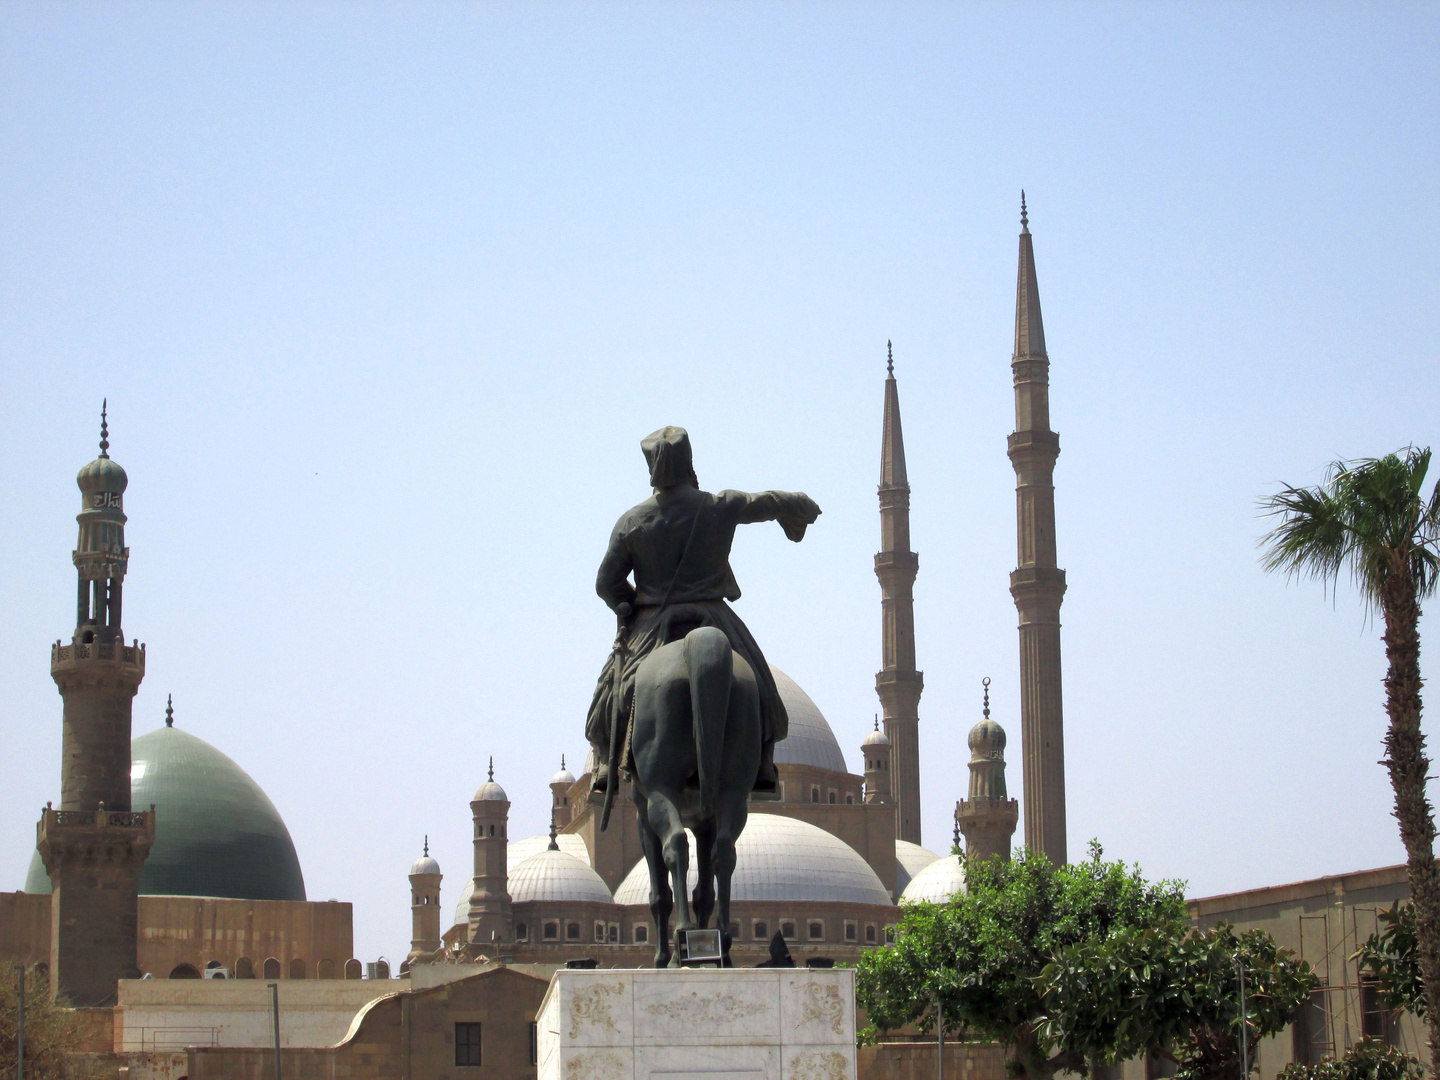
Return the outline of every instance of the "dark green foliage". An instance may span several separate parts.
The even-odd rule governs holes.
[[[81,1037],[74,1011],[51,1001],[48,980],[42,971],[32,967],[25,974],[25,1080],[86,1080],[96,1074],[94,1066],[87,1058],[72,1056],[81,1047]],[[18,976],[13,964],[0,965],[0,1076],[13,1077],[16,1056]]]
[[[1179,1064],[1178,1080],[1239,1080],[1241,1003],[1236,959],[1244,965],[1245,1011],[1252,1069],[1258,1040],[1284,1030],[1293,1011],[1319,983],[1309,966],[1275,944],[1269,934],[1256,929],[1237,936],[1228,923],[1195,932],[1169,923],[1149,928],[1122,927],[1105,936],[1067,946],[1043,972],[1039,983],[1047,1011],[1040,1032],[1043,1043],[1066,1048],[1092,1062],[1111,1064],[1150,1053],[1167,1057]]]
[[[1427,1016],[1426,1001],[1420,967],[1415,913],[1412,905],[1401,905],[1398,900],[1389,911],[1379,913],[1380,930],[1369,938],[1356,953],[1361,969],[1374,974],[1384,1007],[1393,1010],[1407,1010],[1424,1020]]]
[[[1278,1074],[1277,1080],[1422,1080],[1424,1074],[1422,1065],[1416,1058],[1376,1040],[1362,1039],[1339,1059],[1328,1057],[1313,1065],[1291,1064]]]
[[[1147,883],[1136,868],[1103,861],[1100,846],[1092,842],[1088,861],[1055,869],[1042,854],[1025,852],[1011,862],[994,859],[968,866],[968,891],[941,905],[921,903],[905,907],[895,945],[866,955],[857,968],[857,998],[871,1020],[861,1039],[874,1039],[877,1033],[915,1023],[922,1032],[934,1030],[933,1004],[938,997],[943,1009],[946,1032],[950,1037],[1000,1041],[1014,1046],[1018,1070],[1032,1080],[1047,1080],[1058,1069],[1082,1068],[1086,1057],[1069,1044],[1043,1040],[1039,1030],[1045,1014],[1037,981],[1043,969],[1067,947],[1107,937],[1118,930],[1168,927],[1178,933],[1184,921],[1183,885],[1175,882]]]

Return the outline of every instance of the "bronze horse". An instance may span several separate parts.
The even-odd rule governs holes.
[[[633,783],[640,837],[650,876],[650,907],[657,930],[656,967],[679,966],[679,947],[686,930],[708,928],[713,912],[720,930],[723,961],[728,967],[730,890],[736,859],[735,843],[746,823],[749,797],[760,767],[761,737],[760,695],[755,674],[745,659],[733,651],[724,632],[712,626],[701,626],[654,650],[638,666],[634,688]],[[695,834],[698,884],[689,903],[686,890],[690,854],[686,827]],[[673,943],[668,927],[674,906],[678,906]]]

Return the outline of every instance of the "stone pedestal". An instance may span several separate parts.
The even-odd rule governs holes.
[[[644,970],[560,970],[553,976],[537,1020],[538,1080],[856,1080],[854,972],[847,969],[704,969]]]

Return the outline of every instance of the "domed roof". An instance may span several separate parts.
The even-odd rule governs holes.
[[[897,897],[902,893],[915,875],[940,858],[938,854],[915,843],[899,840],[895,840],[896,858],[896,891]]]
[[[575,783],[576,779],[574,775],[566,768],[564,756],[562,755],[561,769],[551,777],[550,785],[562,784],[569,785]]]
[[[472,801],[500,801],[509,802],[508,797],[502,786],[494,781],[493,756],[490,761],[487,781],[477,789]]]
[[[811,698],[783,671],[770,664],[770,668],[789,718],[789,729],[787,738],[775,744],[774,759],[777,764],[805,765],[836,772],[848,773],[844,756],[828,723]]]
[[[427,855],[415,861],[412,865],[409,872],[410,876],[423,875],[441,875],[441,870],[437,861]]]
[[[772,901],[831,902],[890,905],[890,897],[874,871],[857,852],[833,835],[807,822],[770,813],[751,813],[736,845],[737,865],[732,881],[732,899],[738,901]],[[624,905],[649,905],[649,873],[643,860],[630,870],[615,894],[616,903]],[[688,888],[693,891],[698,879],[693,853],[694,837],[688,833],[692,852]]]
[[[965,877],[962,857],[953,855],[937,859],[914,876],[901,895],[901,903],[924,901],[942,903],[965,890]]]
[[[862,742],[862,747],[877,746],[890,746],[891,742],[885,732],[879,729],[878,722],[876,728],[869,734],[865,738]]]
[[[560,850],[547,849],[524,860],[518,866],[509,870],[508,890],[513,904],[536,901],[613,903],[613,898],[599,875],[585,862]]]
[[[87,495],[103,492],[123,494],[128,485],[128,477],[125,471],[119,464],[108,457],[103,455],[84,466],[77,475],[76,482],[81,491]]]
[[[977,758],[1001,758],[1007,742],[1007,737],[1001,725],[987,716],[973,727],[968,736],[968,747]]]
[[[140,808],[156,805],[156,839],[141,873],[137,889],[141,895],[205,896],[257,900],[306,900],[303,875],[288,829],[268,796],[242,768],[215,747],[179,728],[166,726],[132,740],[131,805]],[[50,882],[36,852],[26,884],[26,892],[50,892]]]
[[[507,845],[507,871],[513,874],[525,860],[548,849],[549,835],[536,835],[521,839],[509,841]],[[560,850],[589,866],[589,853],[583,838],[579,834],[561,834],[556,837]],[[473,877],[467,877],[459,894],[453,920],[455,924],[468,922],[470,901],[473,891]]]

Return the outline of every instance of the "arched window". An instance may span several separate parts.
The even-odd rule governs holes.
[[[235,969],[235,978],[240,979],[254,979],[255,975],[253,963],[250,958],[241,956],[236,962]]]
[[[762,921],[756,921],[753,925],[753,938],[757,941],[765,941],[769,939],[769,933],[767,924]]]
[[[526,923],[522,922],[518,922],[515,929],[516,941],[524,941],[528,940],[528,927]]]
[[[173,968],[169,975],[169,979],[201,979],[200,972],[192,965],[187,963],[183,963]]]
[[[279,960],[273,957],[269,957],[264,961],[263,968],[263,977],[266,979],[279,979],[281,976],[281,965]]]
[[[543,924],[543,940],[550,941],[558,940],[559,936],[559,926],[558,922],[548,921]]]
[[[363,974],[363,967],[361,963],[358,959],[353,958],[346,961],[344,969],[344,975],[345,979],[361,979]]]
[[[294,958],[290,961],[289,968],[289,979],[304,979],[307,977],[305,960],[301,958]]]
[[[877,939],[876,928],[873,924],[866,926],[866,944],[875,944]]]
[[[828,792],[828,803],[832,805],[837,803],[837,792],[833,789]]]
[[[323,958],[318,963],[316,977],[319,979],[331,979],[335,978],[334,969],[334,961],[328,958]]]
[[[640,924],[634,926],[632,932],[633,940],[635,944],[644,944],[648,943],[648,926]]]
[[[822,922],[816,921],[811,921],[808,925],[808,936],[810,941],[818,941],[824,939],[824,926]]]
[[[581,928],[579,923],[570,922],[566,926],[566,941],[581,941]]]

